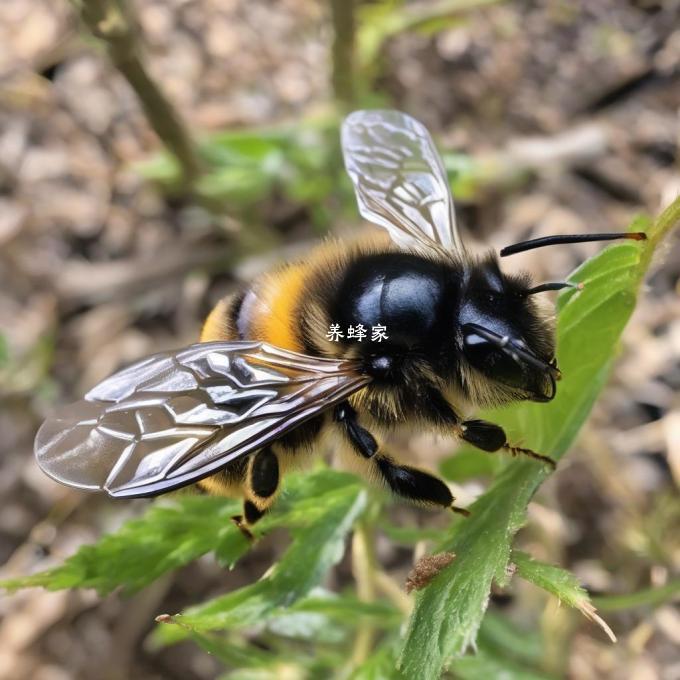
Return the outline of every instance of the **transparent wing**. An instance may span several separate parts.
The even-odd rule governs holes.
[[[442,252],[462,251],[463,245],[457,232],[453,202],[442,161],[429,134],[423,125],[406,114],[391,110],[365,110],[352,113],[345,120],[342,127],[342,145],[346,169],[353,182],[360,212],[363,217],[387,229],[392,240],[401,247],[408,249],[432,249]]]
[[[62,409],[42,425],[35,439],[35,454],[40,467],[57,481],[83,489],[103,490],[116,497],[150,496],[190,484],[224,467],[227,463],[274,440],[320,412],[336,404],[369,382],[370,378],[357,373],[355,362],[310,357],[257,342],[211,342],[149,357],[107,378],[78,402]]]

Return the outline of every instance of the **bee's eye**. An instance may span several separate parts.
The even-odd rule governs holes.
[[[518,338],[512,338],[498,334],[490,334],[496,336],[495,341],[485,336],[484,328],[479,331],[464,332],[463,353],[468,362],[476,369],[490,379],[509,387],[525,390],[530,396],[526,397],[538,401],[550,401],[554,396],[555,377],[535,365],[529,360],[531,356],[525,342]],[[473,329],[475,324],[469,324],[466,328]],[[521,352],[526,352],[523,358]],[[534,362],[541,362],[534,358]]]
[[[514,387],[523,388],[527,383],[526,373],[522,365],[513,359],[510,355],[505,353],[495,345],[475,334],[465,335],[464,346],[465,356],[472,365],[502,383]]]

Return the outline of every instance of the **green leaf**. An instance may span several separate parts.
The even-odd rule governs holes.
[[[464,521],[459,520],[450,540],[434,551],[447,550],[456,553],[456,560],[433,579],[429,586],[418,593],[400,660],[406,675],[411,676],[419,666],[427,677],[438,677],[447,657],[461,654],[472,644],[487,605],[491,584],[494,578],[502,579],[508,558],[511,538],[524,522],[525,509],[539,482],[528,477],[536,465],[522,461],[506,469],[495,484],[471,506],[472,516]]]
[[[499,468],[499,457],[493,454],[485,454],[478,449],[474,449],[469,447],[465,447],[451,456],[443,460],[439,467],[441,473],[444,478],[450,480],[460,483],[476,478],[483,477],[491,477]]]
[[[329,569],[340,560],[344,552],[345,537],[367,505],[367,495],[354,476],[326,471],[324,475],[316,475],[320,487],[324,489],[323,497],[301,498],[281,514],[276,522],[292,527],[293,541],[283,556],[260,581],[217,598],[173,618],[182,628],[200,631],[246,627],[261,623],[284,608],[289,607],[306,595],[317,585]],[[165,628],[160,636],[166,641],[177,639],[176,630],[169,634]],[[273,525],[274,519],[266,519],[265,527]]]
[[[581,585],[575,575],[559,567],[543,563],[535,560],[525,553],[520,551],[513,551],[512,558],[518,573],[521,577],[554,595],[561,601],[579,610],[587,618],[599,625],[614,643],[617,639],[607,624],[598,616],[587,592]]]
[[[274,655],[248,643],[242,639],[229,639],[195,631],[189,631],[189,637],[210,655],[218,659],[227,666],[243,669],[257,669],[270,667],[281,661]]]
[[[0,586],[10,590],[26,587],[41,586],[51,590],[74,588],[95,588],[102,596],[121,586],[130,592],[138,590],[168,571],[179,567],[211,551],[216,543],[221,546],[221,559],[232,563],[250,547],[229,518],[239,510],[239,503],[220,498],[203,496],[180,496],[172,500],[152,505],[143,517],[127,522],[115,533],[103,536],[97,544],[83,546],[60,566],[26,577],[4,581]]]
[[[555,399],[548,404],[526,403],[485,416],[505,427],[510,439],[559,460],[572,443],[605,381],[621,334],[632,312],[641,283],[658,243],[680,220],[680,201],[680,197],[649,227],[647,243],[627,242],[607,248],[576,271],[570,279],[584,283],[583,290],[571,290],[560,297],[557,333],[559,363],[564,376]],[[407,677],[439,677],[442,669],[454,657],[460,656],[474,642],[487,605],[492,582],[507,580],[506,570],[514,535],[526,520],[526,506],[549,473],[544,465],[526,460],[516,460],[509,463],[489,489],[471,506],[471,518],[457,523],[451,536],[435,549],[454,552],[458,558],[434,579],[427,588],[418,593],[399,661]]]
[[[194,186],[195,194],[213,209],[225,209],[252,223],[254,219],[254,208],[274,194],[282,194],[292,201],[305,206],[321,225],[326,227],[331,215],[337,214],[338,204],[356,218],[356,200],[348,177],[342,170],[339,136],[340,121],[336,112],[310,117],[295,125],[285,125],[269,128],[256,128],[218,133],[201,140],[199,151],[206,167]],[[464,200],[474,198],[484,187],[507,183],[505,169],[492,162],[484,161],[461,153],[445,152],[443,158],[455,196]],[[136,164],[135,168],[143,176],[160,184],[170,193],[181,190],[183,178],[181,167],[171,153],[161,152],[149,160]],[[433,15],[450,14],[452,10],[439,8]],[[523,170],[512,167],[513,176],[526,174]],[[499,0],[473,0],[473,4],[495,2]],[[384,12],[385,6],[374,6],[380,13]]]
[[[269,617],[266,622],[266,630],[282,639],[289,640],[302,640],[319,646],[324,645],[340,645],[346,641],[350,632],[344,627],[336,625],[325,615],[313,612],[293,611],[284,609]]]
[[[490,610],[485,616],[480,628],[478,638],[478,644],[480,648],[497,656],[509,657],[523,663],[533,665],[540,662],[545,652],[545,646],[541,637],[536,631],[528,630],[520,627],[513,621]]]
[[[262,646],[253,644],[250,636],[232,631],[218,633],[214,632],[200,632],[187,627],[176,617],[166,616],[158,617],[157,622],[174,624],[185,631],[187,637],[197,644],[209,654],[220,660],[227,668],[235,669],[220,678],[277,678],[290,672],[293,667],[300,671],[293,677],[316,677],[328,674],[329,669],[338,667],[344,660],[330,645],[345,640],[344,630],[335,628],[321,615],[317,615],[321,620],[310,620],[313,615],[298,613],[285,613],[268,620],[267,629],[276,635],[279,631],[282,637],[268,635],[262,639]],[[313,655],[308,655],[308,645],[296,645],[295,640],[309,640],[326,645],[325,649],[315,648]],[[157,649],[152,640],[151,649]]]
[[[384,601],[364,602],[350,595],[339,595],[326,591],[322,591],[314,595],[307,597],[297,602],[289,611],[294,612],[315,613],[322,614],[329,619],[333,619],[340,624],[353,627],[359,624],[363,619],[370,618],[380,621],[384,626],[397,624],[401,619],[399,612],[393,605]]]
[[[230,519],[241,510],[240,501],[208,496],[178,495],[173,498],[152,504],[142,517],[125,523],[117,532],[103,536],[97,544],[84,546],[60,566],[29,576],[0,582],[0,586],[9,590],[38,586],[53,590],[72,588],[94,588],[101,594],[106,594],[121,586],[128,592],[133,592],[152,582],[164,573],[184,565],[212,551],[221,564],[232,566],[251,546]],[[322,518],[326,496],[335,498],[339,494],[359,494],[360,487],[355,476],[323,469],[306,475],[289,475],[282,496],[272,513],[257,526],[256,535],[279,526],[307,527]]]
[[[301,124],[223,132],[206,138],[200,143],[200,153],[205,165],[205,170],[194,186],[196,194],[213,206],[224,205],[232,212],[245,215],[252,221],[252,208],[278,191],[293,200],[306,205],[321,214],[320,208],[328,197],[334,194],[339,183],[340,172],[337,115],[332,114],[305,119]],[[163,185],[170,191],[177,190],[182,178],[179,166],[170,154],[162,153],[151,160],[135,166],[142,175]]]
[[[583,588],[575,575],[568,571],[554,565],[547,564],[534,559],[525,552],[514,550],[512,554],[512,561],[516,568],[516,572],[519,576],[556,596],[560,601],[579,609],[584,601],[589,602],[588,592]]]

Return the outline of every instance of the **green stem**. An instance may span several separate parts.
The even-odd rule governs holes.
[[[375,568],[375,559],[373,548],[375,536],[364,518],[357,525],[354,532],[352,543],[352,567],[357,587],[357,595],[360,601],[370,603],[375,601],[376,597]],[[369,655],[373,646],[376,634],[374,621],[368,620],[359,625],[355,639],[352,657],[352,667],[359,668]]]
[[[331,9],[334,32],[334,38],[332,48],[332,81],[333,89],[336,99],[343,104],[351,106],[355,97],[354,59],[355,51],[355,19],[354,6],[355,0],[330,0]]]
[[[520,462],[505,469],[490,489],[471,506],[472,516],[463,523],[456,525],[453,533],[439,548],[457,553],[458,558],[419,593],[399,659],[399,665],[407,676],[425,671],[430,677],[438,677],[449,658],[462,654],[474,642],[487,605],[490,588],[494,580],[502,584],[509,578],[506,569],[514,536],[526,520],[526,509],[533,496],[547,476],[546,468],[526,462]],[[653,223],[647,231],[649,241],[642,246],[616,245],[576,272],[593,284],[585,289],[591,293],[573,301],[566,295],[558,320],[558,336],[564,344],[563,361],[580,379],[565,385],[550,407],[542,405],[543,415],[531,404],[506,415],[509,427],[520,427],[528,422],[535,423],[535,438],[540,443],[539,450],[558,460],[566,452],[588,414],[606,378],[612,361],[611,353],[633,310],[637,293],[651,261],[654,249],[680,220],[680,196]],[[601,331],[600,344],[593,343],[590,354],[577,346],[582,339],[576,330],[582,323]],[[597,277],[598,262],[610,276],[604,285]],[[614,311],[607,316],[602,310],[603,304],[611,304]],[[592,297],[593,290],[607,295],[600,302]],[[623,273],[610,269],[612,263],[618,263]],[[582,368],[583,364],[588,367],[586,380]]]
[[[648,233],[649,246],[646,250],[644,262],[646,266],[650,259],[657,245],[674,227],[680,223],[680,195],[657,217]]]

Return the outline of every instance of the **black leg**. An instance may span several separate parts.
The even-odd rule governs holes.
[[[422,398],[423,415],[435,426],[445,429],[455,426],[459,423],[461,419],[440,391],[435,386],[428,386],[424,391]]]
[[[248,500],[244,501],[244,514],[246,522],[250,525],[254,524],[264,515],[266,511],[257,507],[255,504]]]
[[[245,477],[245,497],[242,514],[231,518],[246,537],[250,540],[254,538],[250,528],[264,516],[274,499],[275,494],[278,488],[280,479],[279,463],[276,453],[269,447],[265,447],[252,456]]]
[[[335,408],[334,415],[334,419],[343,425],[346,434],[355,451],[366,458],[370,458],[374,456],[378,449],[378,445],[373,435],[364,428],[359,425],[356,411],[346,402],[340,404]]]
[[[514,456],[521,454],[542,462],[555,470],[556,462],[547,456],[539,454],[529,449],[513,446],[508,443],[504,430],[499,426],[489,422],[481,420],[471,420],[464,422],[461,426],[461,431],[460,435],[462,439],[476,447],[488,452],[493,452],[503,449],[508,451]]]
[[[277,457],[270,447],[266,447],[255,454],[248,472],[248,482],[253,494],[260,498],[268,498],[276,492],[279,484],[279,466]]]
[[[441,480],[433,475],[413,467],[396,464],[390,457],[379,453],[374,459],[377,468],[381,477],[392,491],[398,495],[411,501],[448,508],[463,515],[469,515],[469,511],[453,505],[454,499],[447,485]]]
[[[464,422],[461,426],[461,438],[465,441],[480,449],[489,452],[494,452],[503,447],[507,440],[504,430],[499,426],[483,420],[470,420]]]
[[[242,515],[236,515],[231,517],[232,522],[236,525],[243,535],[248,541],[254,541],[254,536],[247,526],[247,522]]]
[[[411,501],[448,508],[461,514],[469,515],[468,511],[453,505],[454,499],[447,485],[440,479],[419,469],[395,463],[392,458],[382,453],[378,453],[379,446],[374,436],[367,430],[359,425],[356,411],[345,401],[336,407],[334,413],[334,419],[343,426],[345,433],[355,452],[374,464],[380,478],[396,494]]]
[[[557,465],[553,459],[545,455],[537,453],[530,449],[509,445],[511,444],[505,443],[502,448],[510,453],[514,457],[518,455],[524,455],[545,464],[553,470],[555,470]]]

